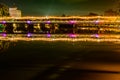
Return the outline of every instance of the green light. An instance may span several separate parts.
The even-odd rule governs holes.
[[[4,32],[4,30],[5,26],[2,24],[0,24],[0,33],[3,32]]]
[[[0,32],[3,32],[1,29]]]
[[[0,24],[0,28],[4,28],[4,25],[2,24]]]

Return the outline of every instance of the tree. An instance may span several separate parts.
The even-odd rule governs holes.
[[[62,17],[66,17],[66,15],[64,14],[62,14]]]
[[[98,14],[96,13],[91,12],[87,15],[90,16],[98,16]]]
[[[9,7],[6,5],[2,3],[0,3],[0,15],[1,17],[8,16],[9,16]]]

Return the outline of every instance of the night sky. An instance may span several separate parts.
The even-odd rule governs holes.
[[[117,5],[114,3],[118,0],[0,0],[1,3],[4,3],[10,7],[14,4],[17,4],[15,5],[19,8],[18,9],[22,10],[22,15],[25,16],[51,16],[55,15],[58,16],[56,15],[61,16],[62,14],[71,15],[85,15],[89,13],[90,12],[94,12],[100,14],[104,13],[102,12],[104,11],[111,8],[113,8]]]

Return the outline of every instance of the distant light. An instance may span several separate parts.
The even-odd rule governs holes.
[[[47,34],[47,37],[50,38],[51,36],[51,34]]]
[[[56,39],[53,38],[52,40],[54,41]]]
[[[96,36],[94,37],[99,38],[99,35],[97,34],[94,35]]]
[[[32,23],[30,22],[32,21],[27,21],[28,24]]]
[[[72,21],[71,19],[70,24],[75,24],[77,22],[73,20]]]
[[[45,22],[48,24],[49,24],[52,22],[50,21]]]
[[[5,33],[3,33],[2,36],[5,37],[8,35]]]
[[[46,16],[46,19],[48,19],[48,16]]]
[[[98,39],[97,42],[100,42],[100,39]]]
[[[27,37],[31,37],[32,35],[33,34],[29,33],[28,32]]]
[[[2,21],[3,24],[6,24],[6,21]]]
[[[69,37],[74,38],[77,36],[74,34],[69,34]]]
[[[97,24],[101,21],[98,20],[94,22],[96,23]]]
[[[33,41],[35,39],[32,38],[31,40]]]

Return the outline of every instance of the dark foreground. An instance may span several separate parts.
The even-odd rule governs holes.
[[[1,44],[6,43],[8,44],[4,48],[4,51],[1,47],[0,60],[0,80],[120,80],[120,44],[113,43],[109,42],[108,43],[106,42],[75,42],[54,42],[34,41],[25,42],[23,41],[13,42],[2,42],[1,40]],[[9,48],[8,46],[9,44]]]

